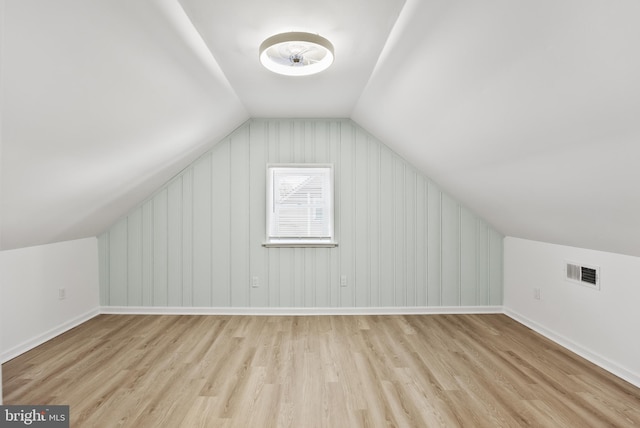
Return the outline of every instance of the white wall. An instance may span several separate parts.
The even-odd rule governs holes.
[[[2,287],[0,296],[2,333],[0,355],[2,361],[6,361],[96,315],[99,311],[98,258],[97,241],[95,237],[77,240],[0,252],[0,270],[2,274]],[[60,301],[58,291],[61,287],[66,289],[66,298]]]
[[[288,120],[251,119],[100,237],[101,304],[113,307],[369,308],[446,307],[499,307],[502,303],[502,235],[441,190],[407,162],[350,120]],[[266,164],[291,162],[333,163],[335,176],[335,204],[336,248],[264,248]],[[340,286],[340,275],[347,275],[347,286]],[[259,287],[251,287],[251,277],[258,277]]]
[[[640,282],[637,277],[640,270],[640,258],[616,254],[544,243],[508,237],[504,244],[504,300],[505,312],[509,315],[634,384],[640,387]],[[565,260],[600,267],[601,289],[597,290],[565,280]],[[534,288],[541,288],[541,300],[534,299]]]

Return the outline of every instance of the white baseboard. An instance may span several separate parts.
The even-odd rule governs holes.
[[[105,306],[91,310],[40,335],[3,352],[0,356],[0,362],[4,363],[81,324],[100,314],[170,315],[254,315],[277,316],[332,315],[418,315],[441,314],[504,314],[606,370],[640,388],[640,376],[581,346],[561,335],[527,318],[516,312],[502,306],[420,307],[374,307],[360,308],[356,307],[340,308],[269,308],[241,307],[237,308],[221,307],[214,308],[208,307],[138,307]]]
[[[3,352],[0,356],[0,363],[4,363],[30,350],[83,323],[100,314],[100,308],[95,308],[73,319],[63,323],[39,335]],[[4,328],[9,328],[5,324]]]
[[[502,306],[420,307],[349,307],[301,308],[297,307],[283,308],[266,307],[262,308],[252,307],[152,307],[103,306],[100,313],[107,314],[169,315],[261,315],[284,316],[325,315],[395,315],[428,314],[490,314],[503,313]]]
[[[640,388],[640,376],[624,368],[594,352],[579,345],[567,338],[543,326],[508,308],[504,308],[504,314],[518,322],[528,327],[556,343],[615,375]]]
[[[1,353],[0,358],[0,363],[6,362],[79,325],[100,314],[162,315],[242,315],[287,316],[322,315],[387,315],[452,314],[494,314],[503,312],[502,306],[423,307],[382,307],[310,308],[280,308],[266,307],[262,308],[250,307],[240,307],[236,308],[224,307],[163,307],[101,306],[73,319]]]

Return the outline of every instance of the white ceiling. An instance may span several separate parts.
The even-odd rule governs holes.
[[[506,235],[640,256],[640,167],[640,24],[640,3],[635,0],[452,1],[448,0],[240,0],[236,1],[206,0],[93,0],[6,0],[2,3],[2,130],[2,249],[7,249],[96,235],[249,117],[351,117]],[[267,36],[284,31],[312,31],[331,39],[337,55],[333,68],[313,77],[285,78],[264,70],[258,63],[258,46]]]
[[[404,4],[404,0],[323,0],[319,1],[299,0],[263,1],[259,0],[241,1],[180,0],[181,4],[224,72],[251,117],[349,117],[364,88],[389,34]],[[335,47],[336,58],[332,67],[325,72],[314,76],[291,78],[277,75],[263,68],[258,59],[258,48],[263,41],[272,35],[289,31],[305,31],[317,33],[329,39]]]

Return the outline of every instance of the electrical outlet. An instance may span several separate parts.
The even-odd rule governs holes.
[[[257,276],[253,276],[251,281],[251,285],[254,289],[255,288],[259,287],[259,277]]]
[[[347,287],[348,283],[347,279],[347,275],[341,275],[340,280],[340,286],[343,287]]]
[[[59,288],[59,300],[64,300],[66,297],[66,289],[64,288]]]
[[[534,288],[534,299],[539,300],[541,300],[541,289],[539,288]]]

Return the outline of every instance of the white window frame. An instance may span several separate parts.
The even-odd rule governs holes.
[[[263,245],[266,247],[334,247],[338,245],[335,241],[334,218],[334,197],[335,199],[333,164],[324,164],[306,163],[304,164],[268,164],[266,169],[267,173],[266,182],[266,239]],[[280,237],[276,236],[272,227],[275,220],[274,216],[275,210],[274,174],[284,169],[299,170],[310,169],[319,168],[327,170],[329,176],[328,201],[329,206],[328,210],[328,224],[329,236],[317,237]]]

